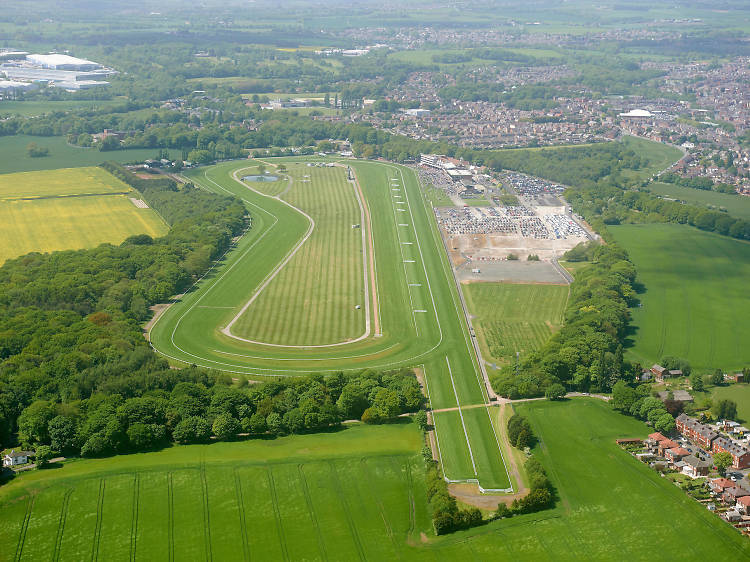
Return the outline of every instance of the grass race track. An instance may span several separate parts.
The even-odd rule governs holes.
[[[615,238],[628,252],[638,271],[638,280],[645,288],[645,293],[638,295],[643,306],[632,309],[634,332],[628,356],[644,365],[650,365],[669,355],[688,359],[694,369],[739,369],[750,364],[750,349],[746,344],[750,335],[750,325],[747,321],[750,305],[747,295],[747,280],[750,275],[750,244],[686,226],[657,224],[612,226],[611,231]]]
[[[412,424],[377,426],[354,425],[338,432],[253,441],[172,447],[164,451],[66,463],[60,468],[26,473],[0,488],[3,524],[0,528],[0,549],[7,560],[59,559],[64,560],[385,560],[671,560],[678,550],[697,560],[740,560],[750,556],[750,544],[735,531],[666,480],[618,448],[615,437],[646,437],[647,425],[616,413],[595,398],[560,402],[530,402],[517,407],[530,420],[542,441],[536,450],[548,470],[560,497],[555,509],[495,522],[445,537],[434,537],[429,519],[422,461],[417,453],[422,437]]]
[[[105,242],[118,244],[131,235],[145,233],[155,237],[167,233],[168,227],[153,210],[138,208],[130,201],[130,197],[140,197],[131,188],[101,168],[76,168],[49,171],[0,175],[0,237],[3,241],[0,251],[0,262],[34,251],[43,252],[94,247]]]
[[[523,356],[537,349],[562,325],[564,309],[567,301],[569,290],[568,285],[518,284],[480,282],[467,284],[463,286],[468,308],[475,317],[474,324],[484,359],[499,364],[513,361],[517,351]]]
[[[461,313],[457,290],[431,210],[423,199],[413,170],[399,166],[365,161],[345,161],[352,167],[362,192],[362,211],[370,216],[374,251],[370,253],[370,234],[343,168],[322,168],[302,166],[299,159],[268,159],[265,164],[284,163],[292,180],[290,189],[278,198],[256,191],[266,185],[279,195],[278,188],[262,183],[244,183],[237,179],[258,168],[256,161],[232,162],[191,171],[189,178],[202,188],[241,196],[253,218],[253,226],[219,265],[156,322],[149,334],[154,348],[178,364],[196,364],[254,378],[296,375],[306,373],[422,366],[432,407],[438,409],[485,403],[488,399],[469,340],[468,328]],[[495,435],[487,414],[470,422],[478,432],[459,430],[460,443],[444,438],[444,470],[447,477],[456,480],[477,479],[485,488],[504,489],[510,486],[496,441],[493,450],[484,453],[488,460],[469,468],[458,452],[469,448],[468,439],[474,449],[482,448]],[[253,329],[268,330],[265,343],[243,341],[230,323],[242,312],[252,315],[255,302],[248,304],[257,292],[257,300],[269,312],[257,315]],[[332,342],[358,334],[339,319],[353,311],[370,319],[370,332],[342,345],[311,347],[314,341]],[[357,311],[351,298],[363,289],[351,281],[363,279],[361,258],[357,256],[364,236],[366,241],[364,257],[370,273],[366,286],[370,296]],[[318,260],[336,259],[350,274],[318,268]],[[329,302],[322,315],[313,305],[315,300]],[[267,344],[282,341],[289,346],[307,342],[302,348]],[[275,291],[265,304],[261,299],[265,290]],[[298,270],[291,266],[298,258],[306,259]],[[455,420],[440,425],[450,432]],[[333,296],[346,295],[339,305]],[[269,328],[260,326],[270,317]],[[352,224],[362,223],[362,228],[352,229]]]

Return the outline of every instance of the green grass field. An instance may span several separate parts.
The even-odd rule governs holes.
[[[564,309],[567,301],[569,290],[566,285],[519,284],[482,282],[464,284],[463,288],[469,310],[475,316],[474,325],[484,359],[498,364],[502,364],[513,361],[517,351],[523,356],[540,347],[562,323]]]
[[[0,116],[9,115],[18,115],[26,117],[36,116],[57,111],[66,111],[78,109],[92,109],[107,108],[122,103],[122,100],[77,100],[55,101],[46,100],[44,101],[4,101],[0,102]]]
[[[638,279],[645,287],[645,292],[639,296],[643,305],[632,310],[634,332],[628,357],[648,366],[669,354],[688,359],[694,369],[738,369],[750,364],[750,350],[746,344],[750,335],[750,326],[747,322],[750,306],[746,296],[747,280],[750,275],[750,244],[686,226],[685,225],[626,225],[610,227],[614,237],[628,252],[638,271]]]
[[[29,171],[50,170],[64,168],[95,166],[107,161],[114,161],[122,163],[142,162],[146,159],[158,157],[158,149],[135,149],[101,152],[97,149],[77,147],[67,144],[65,137],[45,137],[21,135],[0,137],[0,152],[3,156],[0,160],[0,174]],[[50,152],[49,156],[35,158],[29,157],[26,151],[27,145],[33,142],[42,147],[48,148]]]
[[[650,163],[648,166],[640,170],[626,170],[622,172],[624,176],[637,179],[645,179],[650,177],[657,173],[662,171],[678,160],[682,156],[682,152],[678,148],[662,143],[652,141],[632,136],[624,136],[622,139],[623,144],[637,153],[649,159]]]
[[[742,383],[738,384],[730,384],[710,387],[710,396],[715,402],[722,399],[728,399],[734,401],[737,405],[737,410],[738,416],[743,423],[750,423],[750,384]]]
[[[253,216],[253,227],[218,268],[159,319],[149,335],[155,348],[177,364],[191,363],[257,378],[272,376],[294,376],[305,373],[423,366],[431,404],[435,409],[485,403],[488,399],[469,340],[468,328],[461,315],[459,298],[433,214],[422,194],[413,170],[395,165],[361,161],[346,161],[354,168],[372,219],[375,278],[371,293],[378,296],[377,318],[382,332],[341,345],[311,349],[268,346],[239,340],[222,332],[268,277],[306,235],[310,224],[305,216],[278,199],[258,194],[234,179],[231,174],[246,175],[245,169],[258,165],[251,161],[229,163],[191,171],[187,176],[200,187],[221,193],[232,193],[242,197]],[[456,433],[448,424],[441,424],[447,433],[441,448],[445,454],[444,470],[452,480],[477,479],[486,488],[508,487],[505,468],[500,455],[486,451],[486,461],[468,469],[463,455],[468,455],[467,436],[474,449],[482,448],[495,437],[491,421],[487,415],[470,421],[472,431]],[[283,282],[288,287],[267,305],[273,314],[296,288],[294,283],[323,282],[336,272],[321,272],[311,259],[305,273]],[[335,321],[332,315],[312,315],[308,306],[293,319],[289,330],[297,330],[298,323],[329,338]],[[312,197],[298,202],[306,213],[321,202]],[[342,217],[341,235],[350,237],[352,220]],[[290,168],[301,159],[266,159],[285,164]],[[312,181],[300,186],[314,188],[318,180],[310,173]],[[294,188],[283,197],[297,197]],[[277,192],[278,186],[254,183],[270,188]],[[284,334],[287,344],[297,343]],[[320,225],[320,235],[330,236]],[[448,435],[457,435],[461,440],[449,439]],[[304,291],[291,298],[299,300]]]
[[[315,228],[308,240],[231,328],[234,334],[251,340],[277,344],[308,345],[320,345],[341,342],[356,338],[365,333],[366,301],[362,236],[366,229],[351,226],[363,223],[355,189],[347,179],[346,167],[309,167],[303,164],[289,165],[287,174],[292,181],[290,188],[283,196],[284,200],[306,212],[315,222]],[[287,186],[287,181],[248,183],[254,189],[256,185]],[[306,321],[299,322],[303,315]]]
[[[732,216],[750,221],[750,197],[743,196],[696,189],[677,185],[660,182],[654,182],[649,184],[648,189],[653,193],[665,197],[679,200],[690,204],[709,207],[726,211]]]
[[[139,209],[129,199],[141,197],[132,188],[100,168],[70,168],[68,169],[0,175],[0,237],[3,241],[0,251],[0,262],[32,252],[49,252],[93,247],[106,242],[118,245],[129,236],[145,233],[155,237],[165,235],[170,228],[152,209]]]
[[[528,417],[542,441],[537,450],[560,496],[556,509],[495,522],[440,538],[431,531],[425,492],[423,464],[417,453],[422,437],[412,424],[377,426],[354,425],[338,432],[256,441],[173,447],[160,452],[67,463],[60,468],[25,473],[0,489],[3,523],[0,527],[0,550],[8,560],[58,559],[63,560],[433,560],[670,560],[676,550],[690,553],[688,559],[737,560],[750,556],[750,542],[665,479],[615,446],[615,437],[646,437],[647,425],[614,412],[604,403],[593,398],[562,402],[531,402],[517,408]]]

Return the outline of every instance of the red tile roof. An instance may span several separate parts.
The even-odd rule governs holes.
[[[649,434],[648,437],[657,441],[662,441],[668,439],[659,432],[654,432],[656,433]]]

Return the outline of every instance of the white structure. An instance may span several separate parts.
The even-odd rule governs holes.
[[[34,84],[30,84],[30,83],[14,81],[2,80],[0,78],[0,94],[12,93],[14,92],[29,91],[38,87]]]
[[[33,455],[33,452],[29,451],[21,451],[11,450],[11,451],[3,455],[3,467],[11,467],[20,465],[25,464],[29,462],[29,457]]]
[[[628,118],[649,118],[654,116],[654,114],[647,110],[639,109],[635,109],[624,113],[620,113],[618,116]]]
[[[25,59],[42,68],[55,70],[88,71],[95,70],[101,68],[101,65],[95,62],[62,54],[49,54],[45,55],[39,54],[29,54]]]
[[[417,108],[413,109],[408,109],[404,111],[408,115],[420,118],[422,117],[426,117],[430,115],[430,110],[424,109]]]

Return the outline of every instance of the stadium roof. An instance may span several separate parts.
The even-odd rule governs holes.
[[[63,54],[49,54],[45,55],[39,54],[34,54],[26,57],[34,62],[57,66],[64,65],[98,65],[98,63],[84,59],[78,58]]]
[[[624,113],[620,113],[619,116],[624,117],[651,117],[654,115],[650,111],[639,109],[635,109]]]

